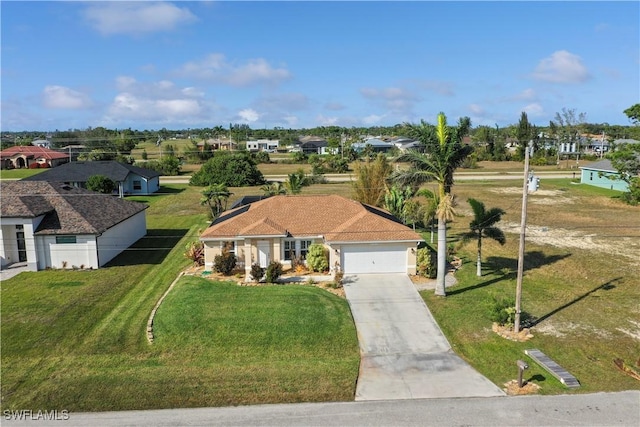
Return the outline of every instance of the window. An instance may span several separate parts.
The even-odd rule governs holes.
[[[235,241],[226,241],[221,243],[221,250],[227,249],[226,250],[231,254],[236,255],[236,248]]]
[[[593,172],[590,173],[590,178],[588,179],[593,180]]]
[[[133,189],[136,190],[142,190],[141,180],[134,180],[133,183]]]
[[[293,240],[285,240],[284,243],[284,260],[289,261],[293,260],[295,257],[295,241]]]
[[[304,240],[300,241],[300,256],[304,259],[306,259],[306,255],[308,251],[308,249],[312,242],[309,240]]]
[[[56,243],[59,244],[75,244],[76,242],[76,236],[56,236]]]

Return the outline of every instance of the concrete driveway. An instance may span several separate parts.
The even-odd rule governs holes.
[[[356,325],[361,355],[361,362],[356,394],[356,401],[397,399],[504,396],[504,392],[475,370],[452,351],[449,343],[435,321],[411,280],[404,274],[373,274],[369,275],[353,275],[345,278],[344,289]]]
[[[24,271],[28,271],[27,265],[25,261],[25,263],[15,263],[0,269],[0,281],[9,279],[15,276]]]

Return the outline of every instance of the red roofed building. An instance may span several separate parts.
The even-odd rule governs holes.
[[[31,145],[27,146],[14,146],[6,149],[0,152],[0,167],[3,169],[10,169],[29,168],[32,164],[36,163],[41,167],[55,167],[61,164],[68,162],[69,158],[67,154],[62,153],[43,147]]]

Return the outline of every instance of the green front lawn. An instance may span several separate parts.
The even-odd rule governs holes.
[[[44,168],[40,168],[34,169],[25,168],[21,169],[4,169],[0,170],[0,179],[21,179],[29,177],[38,174],[49,169]]]

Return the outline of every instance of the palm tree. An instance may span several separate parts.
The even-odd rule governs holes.
[[[304,185],[305,178],[304,173],[296,172],[294,173],[288,174],[288,178],[284,185],[287,191],[291,194],[298,194],[301,192]]]
[[[286,194],[286,189],[281,182],[272,182],[272,183],[264,185],[261,188],[265,195],[268,196],[282,195]]]
[[[212,218],[215,220],[226,208],[227,202],[229,198],[233,193],[230,192],[224,184],[212,184],[206,189],[202,191],[203,196],[201,199],[201,206],[206,204],[211,208]]]
[[[482,261],[482,237],[492,238],[504,246],[506,240],[504,232],[494,225],[496,224],[506,212],[499,208],[494,208],[486,210],[484,203],[470,197],[468,201],[474,213],[474,218],[470,223],[470,231],[464,235],[465,239],[477,239],[478,244],[477,257],[477,277],[482,276],[481,259]]]
[[[423,223],[430,226],[430,243],[433,244],[434,242],[434,222],[435,220],[439,202],[438,195],[434,192],[426,188],[423,188],[416,192],[416,196],[421,196],[426,197],[427,201],[422,210],[423,214]]]
[[[426,153],[420,153],[416,151],[410,151],[399,157],[397,161],[404,161],[410,163],[410,168],[396,172],[394,179],[402,185],[418,185],[435,180],[438,185],[438,195],[439,203],[437,212],[438,220],[438,240],[437,249],[438,257],[437,274],[435,294],[441,296],[446,296],[445,285],[447,244],[446,237],[447,221],[451,221],[453,210],[453,199],[451,192],[454,171],[461,166],[465,159],[472,152],[472,147],[461,144],[463,136],[469,131],[470,121],[465,118],[460,120],[457,127],[448,127],[445,113],[439,113],[437,126],[433,127],[422,120],[420,125],[408,125],[409,136],[419,140],[426,146]]]

